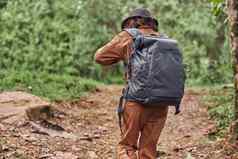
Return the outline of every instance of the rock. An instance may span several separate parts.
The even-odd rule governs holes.
[[[93,141],[93,138],[91,137],[83,136],[85,137],[80,137],[79,140],[85,140],[91,142]]]
[[[43,105],[41,106],[31,107],[27,109],[26,110],[26,114],[29,120],[32,121],[45,121],[47,125],[49,125],[55,128],[56,129],[63,129],[58,126],[58,125],[48,122],[48,121],[56,118],[61,119],[63,119],[66,115],[65,113],[61,111],[50,105]]]
[[[0,123],[0,130],[2,131],[6,130],[5,126],[4,125]]]
[[[24,117],[26,109],[40,106],[45,105],[49,105],[49,102],[45,101],[38,97],[24,92],[16,91],[18,92],[6,92],[0,93],[0,121],[10,124],[14,123],[18,121]]]
[[[93,151],[89,151],[88,153],[89,159],[97,159],[98,158],[97,154]]]
[[[1,142],[0,145],[0,154],[3,150],[3,148]]]
[[[71,148],[72,150],[77,152],[81,150],[81,148],[80,148],[75,145],[74,144]]]
[[[68,139],[76,140],[79,138],[75,135],[64,131],[59,131],[52,129],[43,127],[40,125],[33,122],[30,122],[31,125],[34,130],[33,133],[39,133],[37,134],[47,135],[51,137],[60,137]]]
[[[26,141],[32,143],[38,141],[38,139],[32,136],[28,135],[22,135],[24,134],[20,135],[21,137],[22,138]]]
[[[31,107],[26,110],[26,114],[29,119],[30,120],[32,121],[47,120],[51,118],[53,118],[53,110],[52,106],[46,105],[42,105],[44,106]]]
[[[51,154],[45,154],[40,156],[39,155],[39,159],[46,159],[51,158],[55,155]]]

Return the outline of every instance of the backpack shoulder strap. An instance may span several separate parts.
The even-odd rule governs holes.
[[[139,36],[140,36],[144,35],[138,30],[140,29],[134,28],[128,28],[130,29],[125,29],[123,30],[130,34],[133,38],[134,39],[135,39]]]
[[[128,29],[124,29],[124,31],[125,31],[132,36],[133,40],[132,49],[133,50],[131,54],[128,59],[127,64],[125,62],[124,65],[126,69],[127,67],[126,72],[127,70],[128,79],[129,81],[131,74],[131,58],[134,56],[132,56],[138,48],[140,48],[143,43],[143,37],[144,37],[142,33],[138,30],[140,29],[135,28],[132,28]]]
[[[139,29],[135,28],[130,28],[128,29],[124,29],[124,31],[125,31],[132,36],[134,42],[133,44],[133,48],[136,49],[141,48],[143,44],[144,40],[143,41],[144,36],[140,31]]]

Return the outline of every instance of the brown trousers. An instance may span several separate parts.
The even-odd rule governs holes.
[[[156,159],[156,148],[158,140],[165,123],[167,117],[168,109],[168,105],[152,106],[146,106],[146,107],[141,104],[134,102],[127,102],[124,107],[124,111],[123,116],[124,122],[122,128],[123,132],[121,138],[121,140],[118,145],[118,159]]]

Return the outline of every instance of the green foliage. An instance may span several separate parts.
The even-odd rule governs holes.
[[[55,3],[50,0],[35,1],[27,0],[18,0],[14,1],[9,1],[6,7],[1,10],[1,29],[0,38],[2,39],[0,43],[1,55],[5,58],[1,58],[0,65],[3,69],[16,68],[45,71],[53,73],[74,73],[78,71],[72,67],[74,58],[73,59],[74,49],[74,40],[76,37],[79,30],[78,21],[73,9],[73,2],[63,1],[59,3]]]
[[[85,1],[80,1],[78,12],[80,16],[80,22],[79,20],[80,30],[77,42],[77,46],[80,46],[77,53],[74,58],[79,59],[83,58],[86,60],[78,60],[76,63],[76,68],[82,70],[83,75],[88,75],[95,78],[99,79],[101,74],[100,67],[97,65],[95,66],[93,61],[94,55],[97,49],[103,45],[112,38],[112,36],[119,32],[120,26],[118,17],[121,17],[122,15],[120,8],[121,4],[120,1],[104,0],[105,1],[90,0]]]
[[[221,13],[226,11],[224,11],[225,5],[225,0],[210,0],[211,4],[213,8],[213,10],[212,10],[214,15],[218,16],[219,14],[223,14]]]
[[[165,33],[169,35],[169,36],[178,40],[182,51],[184,56],[184,61],[186,65],[188,81],[189,84],[203,84],[226,83],[231,81],[232,68],[230,56],[229,47],[227,44],[227,39],[224,31],[224,35],[220,35],[217,33],[223,32],[221,31],[227,28],[224,25],[224,21],[219,19],[211,13],[212,6],[208,2],[191,0],[190,1],[182,0],[179,1],[175,0],[169,0],[165,2],[161,0],[159,1],[151,1],[147,4],[155,13],[159,13],[156,15],[160,22],[160,31]],[[219,38],[224,40],[224,44],[216,39],[220,39]],[[223,36],[225,37],[218,37]]]
[[[188,81],[189,84],[207,84],[231,82],[231,71],[230,58],[227,40],[223,45],[217,44],[216,40],[218,31],[223,22],[219,20],[211,13],[212,6],[209,1],[186,0],[153,0],[149,1],[139,0],[128,1],[122,0],[100,0],[89,0],[85,1],[81,0],[13,0],[0,0],[0,39],[0,56],[0,68],[3,70],[26,70],[30,72],[45,72],[50,74],[67,75],[71,75],[98,79],[102,79],[102,71],[100,66],[94,64],[94,55],[96,50],[112,38],[112,36],[121,31],[120,25],[123,17],[136,7],[147,7],[154,13],[160,24],[159,31],[171,37],[177,39],[184,54],[184,60],[186,64]],[[105,81],[110,82],[116,81],[121,82],[121,80],[117,80],[111,79],[111,75],[116,76],[122,75],[121,64],[108,77]],[[216,58],[214,63],[213,54]]]
[[[220,84],[232,82],[232,76],[233,78],[232,69],[232,63],[225,63],[219,64],[221,65],[216,64],[213,66],[214,68],[209,69],[208,65],[208,61],[204,59],[205,61],[199,66],[201,67],[192,68],[190,68],[195,66],[192,63],[190,67],[187,67],[187,74],[191,77],[187,77],[190,78],[187,83],[189,87],[190,86],[199,85],[199,86],[204,85],[215,85],[220,83]]]
[[[233,88],[227,88],[217,87],[213,88],[209,88],[208,92],[209,94],[209,96],[203,97],[203,101],[206,106],[208,106],[210,117],[215,120],[217,124],[218,130],[218,135],[223,135],[227,132],[227,128],[228,128],[230,124],[233,119],[234,115],[233,110],[233,101],[234,97]]]
[[[55,74],[50,74],[46,72],[32,72],[23,70],[21,71],[10,70],[6,71],[2,71],[0,74],[0,91],[3,90],[22,90],[30,92],[33,94],[43,97],[46,97],[52,100],[64,100],[78,98],[82,95],[84,94],[84,92],[95,90],[97,85],[99,85],[99,83],[94,80],[90,79],[81,78],[73,76],[62,74],[63,75]]]

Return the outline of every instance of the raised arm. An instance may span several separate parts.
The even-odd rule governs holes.
[[[132,38],[131,37],[126,31],[123,31],[117,35],[108,43],[99,49],[97,51],[95,55],[95,61],[100,64],[103,65],[110,65],[118,62],[121,60],[125,60],[125,59],[130,51],[131,48],[130,47],[132,42]]]

